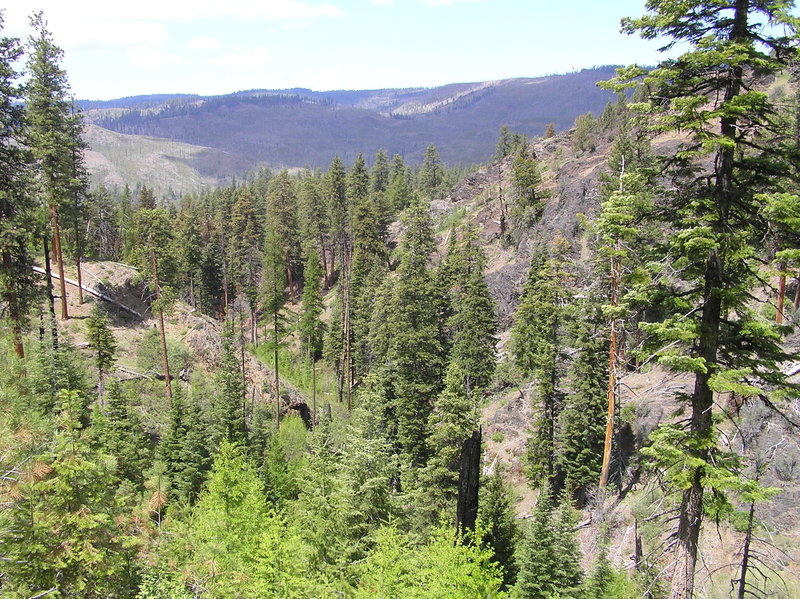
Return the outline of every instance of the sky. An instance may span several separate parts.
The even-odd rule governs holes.
[[[31,34],[29,15],[42,10],[55,43],[65,51],[62,66],[67,71],[72,93],[78,99],[109,99],[142,94],[165,93],[224,94],[242,90],[303,87],[316,90],[430,87],[449,83],[481,81],[562,73],[607,64],[656,64],[658,43],[619,33],[621,17],[643,15],[645,0],[115,0],[12,0],[5,10],[3,35],[26,39]]]

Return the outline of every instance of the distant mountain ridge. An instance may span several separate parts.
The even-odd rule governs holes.
[[[279,90],[254,89],[215,97],[189,94],[156,94],[105,101],[78,101],[91,124],[122,134],[165,139],[210,149],[230,157],[226,160],[200,160],[192,153],[175,157],[207,179],[223,180],[264,164],[271,167],[326,167],[336,154],[350,164],[361,151],[369,160],[381,147],[391,155],[400,153],[409,164],[420,163],[427,145],[435,144],[443,161],[452,164],[484,163],[493,153],[499,130],[505,124],[514,131],[531,136],[541,135],[549,122],[559,130],[569,129],[578,115],[591,111],[597,114],[614,95],[596,86],[596,82],[613,77],[615,66],[605,66],[562,75],[452,84],[431,88],[314,91],[303,88]]]

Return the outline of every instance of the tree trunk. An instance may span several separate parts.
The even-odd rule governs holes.
[[[274,380],[275,402],[275,417],[276,431],[279,427],[281,418],[281,402],[280,395],[279,372],[279,366],[278,361],[279,357],[278,346],[278,315],[277,311],[273,315],[273,322],[274,328],[273,332],[274,350],[274,368],[275,376]]]
[[[744,599],[746,594],[746,579],[750,555],[750,548],[752,537],[754,517],[754,508],[755,504],[751,502],[748,517],[748,522],[743,549],[743,555],[740,573],[740,578],[738,581],[738,586],[737,599]]]
[[[56,320],[52,281],[52,273],[50,257],[50,245],[46,236],[42,237],[44,249],[45,266],[46,276],[47,294],[51,321],[50,323],[52,335],[52,344],[53,350],[58,350],[58,341]]]
[[[164,372],[166,395],[168,399],[172,399],[171,379],[168,358],[168,353],[165,334],[165,327],[163,313],[163,309],[159,306],[158,313],[160,340],[161,344],[162,362],[162,367]],[[161,298],[159,282],[157,260],[155,255],[155,251],[151,248],[151,259],[153,271],[156,300]]]
[[[784,309],[785,293],[786,276],[782,273],[779,277],[778,286],[778,294],[776,304],[776,323],[780,325],[783,323],[783,313]]]
[[[50,202],[49,207],[50,219],[53,230],[53,238],[52,242],[54,258],[57,262],[58,270],[60,279],[61,309],[61,316],[63,320],[69,319],[67,302],[66,288],[61,242],[59,222],[57,208],[54,202]]]
[[[800,307],[800,272],[798,272],[797,281],[797,286],[793,306],[794,311],[797,312]]]
[[[713,392],[709,385],[709,380],[716,370],[725,276],[725,244],[711,251],[705,265],[701,323],[696,355],[704,360],[705,372],[695,373],[695,384],[691,399],[690,437],[701,445],[702,449],[693,451],[693,457],[710,466],[710,451],[705,443],[712,431]],[[693,595],[699,537],[703,518],[704,466],[695,467],[691,480],[691,485],[684,490],[679,513],[678,538],[675,567],[671,583],[669,599],[691,599]],[[712,227],[723,240],[728,233],[728,213],[733,191],[733,168],[738,118],[729,116],[720,119],[720,135],[733,143],[721,146],[717,153],[714,167],[715,183],[714,198],[717,217]],[[734,42],[746,38],[750,0],[737,0],[729,39]],[[742,66],[732,66],[722,102],[727,104],[740,94],[743,80]]]
[[[473,430],[472,436],[462,444],[458,487],[457,510],[457,526],[461,531],[474,530],[478,512],[478,503],[480,476],[481,429]]]
[[[330,286],[330,281],[327,261],[326,254],[326,250],[322,234],[320,234],[320,250],[323,268],[324,276],[324,285],[326,289]]]
[[[616,393],[616,371],[617,349],[617,338],[616,319],[612,318],[610,324],[609,366],[608,371],[607,406],[607,417],[601,474],[599,485],[602,489],[607,486],[611,458],[612,440],[614,421]],[[612,256],[611,263],[610,302],[612,309],[618,305],[619,271],[618,258]],[[619,248],[619,242],[615,245]]]

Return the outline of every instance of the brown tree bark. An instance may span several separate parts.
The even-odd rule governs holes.
[[[49,212],[51,224],[53,231],[53,238],[52,242],[54,259],[56,260],[58,268],[61,299],[61,318],[65,320],[69,319],[66,290],[60,230],[57,208],[55,203],[52,200],[49,205]]]
[[[166,395],[168,399],[172,399],[171,379],[168,358],[168,353],[165,334],[165,326],[164,321],[163,310],[159,305],[158,313],[160,338],[162,358],[162,366],[164,373]],[[161,299],[158,271],[158,266],[155,251],[151,248],[151,259],[154,277],[155,292],[157,300]]]

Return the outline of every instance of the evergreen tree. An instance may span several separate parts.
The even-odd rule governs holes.
[[[442,277],[456,283],[449,288],[449,298],[453,313],[447,322],[452,344],[451,356],[461,375],[463,388],[468,395],[474,392],[485,390],[491,382],[495,368],[496,325],[494,313],[494,303],[485,280],[486,257],[479,244],[479,240],[475,227],[468,227],[465,232],[461,241],[457,248],[449,248],[448,252],[456,251],[460,254],[455,263],[450,263],[456,272]]]
[[[301,237],[303,241],[303,249],[307,258],[312,248],[316,248],[318,258],[322,260],[322,266],[324,277],[324,284],[327,288],[330,283],[330,274],[328,270],[328,255],[330,251],[329,224],[326,207],[322,190],[322,178],[315,173],[302,179],[299,189],[299,214]]]
[[[98,395],[101,399],[103,395],[103,384],[105,376],[110,370],[116,360],[115,355],[117,344],[113,333],[109,327],[107,318],[96,308],[86,320],[87,334],[87,339],[90,347],[96,352],[95,357],[95,364],[99,374],[98,391]]]
[[[520,229],[531,227],[542,214],[548,194],[541,189],[542,179],[538,163],[532,150],[524,143],[516,153],[512,166],[513,197],[514,201],[511,212],[515,228]]]
[[[523,374],[535,376],[537,397],[541,410],[534,424],[533,435],[529,443],[528,461],[530,479],[535,481],[545,479],[554,482],[555,472],[554,463],[556,426],[562,405],[562,398],[558,383],[558,371],[557,364],[562,305],[560,299],[560,287],[555,263],[541,247],[533,256],[527,280],[524,285],[521,301],[514,318],[512,333],[514,359]]]
[[[248,188],[241,188],[236,191],[236,199],[231,209],[230,220],[230,237],[227,249],[229,256],[227,260],[229,280],[236,293],[247,298],[251,313],[251,341],[254,334],[258,292],[258,280],[260,273],[263,238],[254,198]]]
[[[387,357],[392,366],[399,443],[413,465],[417,467],[423,466],[427,458],[427,427],[431,402],[440,390],[444,358],[441,340],[442,334],[439,320],[441,296],[437,291],[431,272],[427,267],[428,258],[434,248],[430,216],[426,207],[419,200],[409,208],[406,234],[403,241],[401,259],[393,289],[388,325],[390,332],[390,345]]]
[[[29,597],[55,593],[65,597],[103,598],[117,595],[121,590],[135,586],[134,569],[136,544],[128,532],[129,518],[115,496],[118,480],[114,473],[115,461],[104,454],[92,450],[82,432],[81,417],[83,401],[78,392],[65,390],[60,393],[58,402],[62,408],[52,445],[32,460],[23,472],[13,475],[17,480],[4,480],[3,485],[12,484],[9,502],[0,513],[0,530],[4,531],[2,549],[3,592],[9,596]]]
[[[578,599],[582,596],[580,587],[583,574],[580,568],[580,557],[576,540],[573,533],[574,517],[572,509],[567,502],[562,502],[555,520],[553,505],[549,486],[545,484],[541,488],[533,519],[521,545],[517,564],[518,574],[516,589],[520,596],[526,599],[549,599],[555,595],[571,599]]]
[[[515,584],[517,573],[517,565],[514,558],[516,547],[521,536],[521,532],[517,523],[512,496],[513,491],[508,484],[504,482],[500,468],[496,467],[494,473],[488,477],[487,482],[480,487],[481,496],[479,504],[479,519],[487,527],[483,540],[484,544],[493,550],[493,560],[503,568],[503,587],[510,587]]]
[[[387,191],[390,181],[390,171],[387,151],[383,149],[379,149],[376,154],[370,176],[373,193],[382,193]]]
[[[158,319],[162,356],[162,364],[167,397],[171,397],[172,393],[164,317],[164,313],[171,310],[174,299],[174,293],[171,287],[167,286],[174,274],[174,264],[171,249],[172,224],[166,211],[160,208],[142,209],[136,212],[134,220],[134,237],[137,241],[136,258],[139,265],[150,280],[150,286],[155,299],[151,304],[151,309]]]
[[[297,199],[294,189],[294,184],[287,171],[283,171],[270,181],[267,199],[267,218],[270,230],[273,234],[272,244],[277,246],[280,250],[286,275],[286,281],[290,301],[294,303],[296,296],[296,287],[299,283],[302,272],[301,258],[297,220]]]
[[[442,189],[444,182],[444,172],[438,152],[434,144],[430,143],[426,150],[419,175],[419,188],[426,198],[432,199],[438,196]]]
[[[677,265],[676,282],[662,277],[658,281],[685,290],[660,304],[675,316],[644,326],[662,364],[674,370],[690,373],[695,385],[686,398],[690,408],[688,430],[682,439],[670,438],[681,443],[687,459],[680,486],[682,491],[670,598],[684,598],[693,595],[698,543],[706,501],[705,491],[725,478],[715,476],[714,419],[714,393],[735,392],[749,397],[777,392],[786,385],[778,363],[787,358],[778,345],[779,336],[752,309],[753,288],[760,278],[757,259],[768,221],[756,193],[768,191],[777,179],[771,176],[789,173],[792,156],[783,151],[784,131],[776,130],[775,108],[766,94],[755,89],[750,81],[783,69],[794,54],[796,22],[791,13],[793,3],[780,0],[755,3],[744,1],[681,3],[653,0],[645,17],[623,20],[623,30],[650,39],[665,36],[668,47],[683,42],[688,48],[679,59],[668,60],[649,73],[635,66],[621,71],[618,83],[626,84],[642,76],[653,93],[649,103],[660,131],[679,130],[689,138],[675,158],[671,174],[677,190],[663,194],[663,202],[650,216],[665,223],[671,234],[660,243],[670,269]],[[756,24],[768,21],[773,26],[763,30]]]
[[[437,400],[429,419],[430,436],[428,442],[431,456],[421,477],[428,495],[433,521],[443,514],[454,520],[456,512],[455,505],[458,494],[458,483],[461,464],[461,451],[464,443],[478,426],[478,411],[474,396],[465,389],[463,382],[464,376],[457,362],[451,361],[445,377],[445,385]]]
[[[269,221],[265,236],[265,247],[262,272],[262,296],[265,313],[272,327],[272,338],[271,343],[274,361],[274,383],[275,415],[276,429],[279,425],[281,414],[280,381],[278,353],[284,330],[284,322],[280,313],[286,301],[287,272],[285,266],[285,256],[278,232],[272,222]]]
[[[317,356],[321,353],[325,327],[320,318],[324,310],[321,294],[321,279],[323,275],[320,265],[319,256],[313,248],[309,253],[304,270],[305,280],[299,325],[300,340],[303,351],[307,357],[312,373],[312,413],[315,421],[317,417],[316,394],[316,364]]]
[[[101,445],[104,451],[116,459],[116,474],[120,479],[127,480],[140,488],[144,481],[143,475],[150,460],[150,452],[140,423],[128,400],[124,395],[119,381],[111,379],[105,401],[106,406],[99,427],[99,436]]]
[[[325,193],[330,223],[330,231],[332,242],[330,268],[332,274],[335,270],[335,263],[336,251],[341,255],[345,254],[349,246],[350,223],[349,208],[347,197],[347,184],[346,171],[343,163],[337,155],[332,161],[325,177]]]
[[[245,393],[241,367],[234,342],[233,324],[227,321],[223,334],[220,360],[216,373],[216,379],[217,387],[213,405],[214,446],[218,446],[224,440],[233,443],[242,443],[246,440],[247,432],[246,428]]]
[[[1,37],[0,42],[0,157],[0,251],[0,300],[4,306],[4,317],[10,322],[15,353],[20,358],[24,358],[23,334],[29,324],[29,311],[36,298],[36,279],[32,270],[33,260],[30,245],[38,233],[35,218],[36,207],[34,196],[27,191],[29,156],[23,147],[23,108],[20,102],[22,89],[15,81],[19,75],[14,69],[14,64],[23,54],[18,38]],[[0,33],[2,33],[3,16],[0,12]]]
[[[606,415],[607,353],[606,328],[600,325],[602,315],[592,307],[593,302],[580,302],[573,312],[573,327],[576,331],[574,345],[578,350],[569,367],[568,373],[569,387],[560,416],[557,430],[555,467],[559,473],[559,479],[565,480],[565,486],[581,506],[586,499],[588,489],[599,481],[602,462]]]
[[[54,44],[41,11],[31,16],[31,25],[35,32],[29,39],[28,69],[30,76],[26,85],[27,137],[26,143],[31,148],[34,159],[38,190],[48,211],[52,242],[52,253],[58,267],[62,319],[68,319],[67,299],[62,247],[62,236],[60,214],[71,199],[71,183],[73,167],[71,150],[71,131],[70,127],[71,105],[68,95],[69,88],[65,71],[59,65],[64,53]]]

